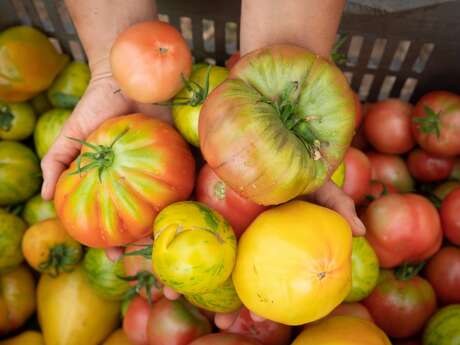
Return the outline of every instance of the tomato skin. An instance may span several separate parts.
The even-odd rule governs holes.
[[[225,65],[228,70],[232,69],[235,64],[240,60],[241,56],[239,51],[236,51],[226,60]]]
[[[147,300],[139,296],[135,296],[130,302],[127,310],[125,315],[123,319],[123,329],[126,335],[131,342],[135,345],[149,345],[147,334],[147,328],[150,311],[151,307]]]
[[[439,156],[454,156],[460,154],[460,137],[458,134],[460,131],[460,96],[450,92],[442,91],[435,91],[424,95],[418,102],[414,108],[412,122],[412,129],[416,142],[427,152]],[[427,107],[432,110],[434,116],[431,116],[435,124],[424,131],[423,126],[419,121],[422,119],[427,119],[431,117],[426,111]],[[439,137],[435,129],[438,125],[439,133]]]
[[[178,31],[172,25],[159,21],[149,21],[133,25],[119,35],[111,49],[110,60],[113,76],[125,94],[134,100],[143,103],[155,103],[167,101],[180,91],[183,86],[181,76],[189,78],[192,68],[192,57],[186,42]]]
[[[367,308],[361,303],[357,302],[346,303],[344,302],[334,309],[327,317],[342,316],[351,316],[358,317],[363,319],[368,320],[373,322],[373,319]]]
[[[434,195],[442,201],[451,192],[457,188],[460,187],[460,182],[456,181],[446,181],[436,187],[433,191]]]
[[[34,133],[34,138],[35,148],[38,155],[41,160],[44,157],[50,148],[57,138],[65,123],[71,115],[71,111],[66,109],[51,109],[39,117]]]
[[[0,141],[0,162],[5,163],[0,165],[0,206],[20,203],[27,200],[37,192],[41,184],[41,172],[39,162],[36,156],[31,149],[21,143],[12,141]]]
[[[211,208],[219,212],[231,225],[238,239],[253,220],[262,212],[267,208],[242,197],[222,181],[206,163],[201,169],[196,184],[196,200],[205,204]]]
[[[458,288],[460,285],[460,249],[452,246],[441,248],[430,260],[426,268],[426,277],[433,287],[439,300],[444,304],[451,304],[460,303],[460,289]]]
[[[357,205],[362,202],[366,195],[368,190],[368,185],[371,179],[371,165],[369,160],[365,154],[356,148],[350,147],[345,155],[344,161],[345,163],[345,179],[343,187],[344,192],[350,196]]]
[[[454,305],[447,306],[438,310],[429,321],[425,328],[423,335],[423,345],[456,345],[460,336],[460,329],[458,326],[460,323],[460,304],[452,304]]]
[[[456,245],[460,245],[460,221],[459,217],[460,203],[460,188],[456,188],[456,189],[449,193],[446,197],[442,202],[440,211],[442,227],[445,237],[451,242]]]
[[[147,331],[150,344],[161,345],[186,345],[192,342],[193,340],[211,332],[211,325],[206,317],[200,313],[198,309],[181,298],[177,300],[173,301],[162,298],[152,306],[148,320]]]
[[[128,338],[124,331],[120,328],[113,332],[102,344],[103,345],[134,345]]]
[[[399,280],[393,271],[389,270],[381,270],[379,281],[374,291],[363,302],[370,312],[377,325],[390,336],[396,338],[405,338],[416,335],[422,328],[426,322],[436,310],[436,298],[435,293],[428,281],[418,276],[412,278],[407,280]]]
[[[409,103],[398,99],[388,99],[375,103],[365,117],[364,126],[364,130],[366,137],[373,147],[381,153],[396,154],[401,154],[409,151],[415,144],[411,131],[411,115],[413,108]]]
[[[414,188],[414,182],[404,161],[400,156],[372,152],[366,153],[371,163],[371,176],[372,180],[376,180],[382,182],[388,186],[390,185],[394,187],[400,192],[404,193],[412,191]]]
[[[33,132],[36,121],[36,115],[31,105],[25,102],[19,103],[6,103],[0,101],[0,139],[7,140],[22,140],[30,136]]]
[[[363,221],[367,229],[366,238],[372,246],[379,259],[380,267],[391,268],[404,263],[411,263],[423,261],[439,250],[442,240],[442,233],[439,215],[432,203],[422,196],[414,194],[390,194],[381,197],[370,204],[363,216]]]
[[[53,201],[46,201],[42,198],[40,194],[38,194],[28,200],[25,205],[22,213],[22,217],[30,226],[38,222],[48,219],[55,218],[57,217]]]
[[[418,180],[424,182],[429,182],[443,180],[449,177],[454,165],[454,160],[447,157],[437,157],[425,152],[422,150],[417,148],[410,153],[407,160],[408,169],[413,177]]]
[[[451,173],[450,177],[451,179],[460,180],[460,159],[458,158],[456,158],[454,162],[454,166]]]
[[[206,335],[199,338],[190,343],[189,345],[264,345],[257,342],[257,341],[239,334],[229,333],[221,332],[223,333],[215,333]]]
[[[398,193],[398,192],[395,187],[391,185],[387,185],[380,181],[375,180],[371,180],[369,184],[368,189],[366,196],[366,197],[363,202],[360,203],[360,206],[366,206],[371,202],[376,199],[380,198],[381,196],[394,193]]]
[[[318,189],[323,185],[341,162],[351,141],[354,127],[355,108],[352,91],[343,75],[336,66],[302,48],[288,45],[273,45],[252,52],[246,55],[233,67],[228,78],[208,96],[202,108],[199,124],[200,147],[204,158],[217,175],[233,189],[244,197],[262,205],[277,205]],[[280,98],[285,98],[283,107],[287,109],[280,122],[279,106]],[[299,83],[312,70],[310,83]],[[313,92],[315,102],[307,101]]]
[[[160,209],[176,201],[187,199],[193,190],[195,162],[188,146],[182,137],[165,122],[142,114],[133,114],[117,117],[107,120],[87,138],[87,142],[96,145],[103,145],[108,152],[107,159],[113,158],[112,163],[105,167],[100,176],[97,168],[78,174],[68,174],[77,170],[77,161],[73,162],[68,169],[62,173],[56,186],[55,203],[57,214],[71,236],[80,242],[90,247],[105,248],[127,244],[145,237],[150,234],[154,219]],[[93,149],[85,146],[81,149],[82,154],[89,152],[95,153]],[[82,162],[82,166],[91,162],[85,158]]]
[[[21,244],[22,238],[27,226],[22,219],[1,209],[0,210],[0,272],[8,270],[20,264],[23,260],[23,254],[21,250]]]
[[[28,268],[24,265],[20,265],[15,268],[5,273],[0,273],[0,336],[9,333],[21,327],[34,312],[36,307],[35,286],[35,282],[32,274]]]
[[[0,345],[45,345],[42,334],[36,331],[25,331],[20,334],[16,336],[3,340],[4,341],[0,340]]]

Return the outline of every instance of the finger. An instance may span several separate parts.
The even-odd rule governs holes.
[[[216,313],[214,320],[215,325],[220,329],[223,330],[230,328],[235,321],[239,314],[239,310],[235,312],[227,313]]]
[[[250,315],[253,321],[256,322],[262,322],[266,320],[266,319],[256,314],[251,311],[250,310]]]
[[[177,300],[179,297],[180,299],[181,294],[178,293],[172,289],[166,286],[163,289],[163,293],[165,297],[169,300]]]
[[[122,257],[123,253],[123,248],[121,247],[110,247],[112,248],[107,248],[105,249],[105,253],[107,257],[110,261],[114,262],[118,260]]]

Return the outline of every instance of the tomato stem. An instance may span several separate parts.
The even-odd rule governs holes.
[[[134,251],[126,252],[122,255],[125,256],[141,256],[145,258],[151,259],[153,250],[153,246],[151,245],[149,246],[145,246],[144,248]]]
[[[152,302],[152,288],[161,288],[156,278],[151,272],[147,271],[140,271],[134,275],[128,276],[122,277],[124,276],[119,276],[120,279],[127,281],[135,281],[137,285],[135,285],[128,290],[123,298],[124,299],[130,299],[141,292],[142,289],[144,289],[146,293],[147,299],[150,305]]]
[[[404,281],[409,280],[413,278],[422,270],[425,265],[425,261],[420,263],[414,264],[405,263],[401,266],[395,269],[395,275],[397,279]]]
[[[9,106],[5,104],[0,104],[0,129],[4,130],[5,131],[10,131],[12,127],[12,123],[14,119],[14,117]]]
[[[81,251],[76,247],[72,247],[65,244],[58,244],[50,249],[48,259],[40,264],[38,268],[40,271],[48,273],[50,276],[54,277],[58,276],[62,272],[70,272],[73,268],[73,266],[77,264],[80,258]]]
[[[434,112],[434,110],[428,106],[424,106],[424,111],[427,116],[421,117],[415,117],[411,120],[416,123],[420,125],[420,130],[424,133],[425,133],[429,134],[434,132],[435,133],[437,138],[441,137],[440,136],[440,122],[439,113]]]

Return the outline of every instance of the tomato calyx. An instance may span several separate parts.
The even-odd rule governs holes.
[[[424,106],[424,111],[427,116],[421,117],[414,117],[412,121],[420,125],[420,128],[423,133],[429,134],[434,132],[435,133],[437,138],[441,137],[440,136],[440,122],[439,117],[440,113],[436,113],[433,109],[428,106]]]
[[[138,271],[135,275],[127,276],[119,276],[120,279],[130,282],[135,280],[136,284],[129,289],[126,293],[123,299],[130,299],[134,297],[140,293],[144,289],[149,304],[153,304],[152,297],[152,289],[155,288],[160,289],[161,287],[155,277],[151,272],[147,271]]]
[[[50,249],[48,259],[40,264],[38,267],[40,271],[48,273],[52,277],[56,277],[62,272],[68,273],[73,270],[73,266],[77,264],[80,256],[80,253],[78,249],[64,244],[58,244]]]
[[[398,280],[405,281],[409,280],[413,278],[424,268],[425,264],[425,262],[420,262],[422,263],[413,264],[405,263],[397,268],[395,270],[395,275]]]
[[[348,38],[348,34],[347,36],[346,34],[339,37],[339,38],[334,45],[331,51],[330,57],[333,62],[337,65],[343,65],[346,61],[347,60],[346,55],[338,51],[340,50],[340,49]]]
[[[0,129],[4,130],[5,131],[10,131],[12,127],[12,124],[14,117],[9,106],[5,104],[0,104]]]
[[[225,184],[223,181],[219,181],[215,183],[213,187],[213,193],[215,197],[219,200],[224,200],[226,196],[226,191]]]

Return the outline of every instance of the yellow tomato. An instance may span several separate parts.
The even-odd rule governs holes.
[[[344,162],[342,162],[334,172],[332,176],[331,175],[331,179],[338,187],[342,188],[344,184],[345,178],[345,170],[346,168]]]
[[[299,325],[316,320],[325,316],[344,300],[351,287],[351,259],[352,237],[350,228],[345,219],[335,212],[326,208],[302,201],[294,201],[264,212],[251,224],[240,239],[236,263],[233,275],[234,284],[239,297],[246,307],[257,314],[268,319],[288,325]]]
[[[123,329],[118,329],[112,333],[102,344],[103,345],[135,345],[131,342],[130,342]]]
[[[38,312],[38,317],[43,333],[46,345],[97,345],[109,335],[117,326],[119,319],[120,303],[101,298],[89,285],[80,266],[71,273],[61,273],[55,279],[47,275],[42,275],[37,288]]]
[[[392,345],[385,333],[381,330],[372,322],[361,318],[350,316],[336,316],[322,321],[305,329],[295,340],[291,345]]]
[[[0,340],[0,345],[45,345],[42,334],[38,332],[34,331],[26,331],[14,337],[1,341]]]

